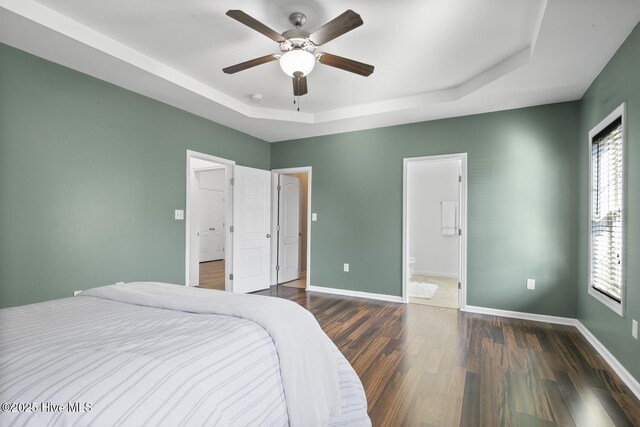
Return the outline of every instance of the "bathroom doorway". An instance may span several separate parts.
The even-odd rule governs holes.
[[[463,307],[466,299],[464,294],[466,254],[466,154],[449,155],[404,159],[404,216],[403,297],[404,302],[456,309]]]

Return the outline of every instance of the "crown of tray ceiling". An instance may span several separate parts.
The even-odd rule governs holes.
[[[323,46],[323,50],[377,66],[374,73],[366,78],[329,67],[315,67],[309,83],[309,94],[301,98],[300,113],[293,104],[290,81],[275,61],[230,76],[221,71],[225,66],[279,51],[276,43],[224,16],[227,10],[240,8],[235,1],[173,0],[133,0],[125,2],[88,2],[84,0],[0,0],[0,41],[61,64],[269,141],[320,135],[578,99],[640,20],[640,2],[633,0],[606,2],[595,0],[570,0],[551,2],[544,0],[485,0],[369,2],[317,1],[244,1],[241,9],[280,33],[292,28],[288,19],[291,12],[302,12],[308,17],[304,27],[311,31],[351,8],[363,17],[364,25]],[[251,102],[254,94],[262,95],[259,103]]]

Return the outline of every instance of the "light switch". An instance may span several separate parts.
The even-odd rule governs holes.
[[[344,272],[349,272],[349,265],[348,263],[344,263],[343,268]]]
[[[312,221],[317,221],[317,213],[312,213]]]
[[[184,210],[178,209],[176,209],[175,212],[175,220],[184,220]]]
[[[527,279],[527,289],[530,290],[535,290],[535,279]]]

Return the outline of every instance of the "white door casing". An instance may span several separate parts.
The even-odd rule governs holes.
[[[300,183],[298,178],[286,175],[280,175],[279,205],[278,234],[278,283],[283,283],[298,279],[300,275]]]
[[[224,218],[232,219],[233,191],[231,183],[233,177],[235,162],[230,160],[186,149],[186,196],[185,229],[185,286],[199,286],[199,240],[198,236],[199,228],[198,224],[199,220],[197,201],[200,187],[198,173],[201,167],[195,165],[194,161],[198,162],[202,160],[224,167],[224,184],[219,190],[223,190],[226,203],[224,205]],[[224,235],[224,242],[225,254],[224,258],[225,272],[231,272],[233,261],[233,243],[232,236],[227,226]],[[231,291],[233,285],[229,278],[229,274],[225,274],[225,290]]]
[[[199,242],[200,262],[219,260],[224,259],[224,195],[223,191],[200,188],[198,200],[199,204],[198,208],[199,214]]]
[[[467,153],[457,153],[455,154],[438,155],[403,159],[403,227],[402,284],[402,299],[404,303],[408,303],[408,298],[407,285],[409,277],[409,249],[408,208],[408,164],[415,162],[421,162],[451,160],[459,160],[461,170],[459,183],[458,202],[459,227],[461,231],[458,244],[459,254],[459,279],[460,285],[458,294],[459,310],[466,311],[467,301],[467,215]]]
[[[306,286],[308,290],[311,285],[311,269],[312,265],[311,260],[312,220],[312,166],[304,166],[302,167],[297,167],[272,170],[272,229],[274,233],[277,229],[278,213],[278,204],[277,187],[280,174],[306,174],[306,190],[307,194],[306,201],[306,228],[301,232],[305,233],[306,241]],[[271,285],[277,285],[277,274],[276,269],[278,249],[277,244],[277,239],[273,238],[271,249],[272,253],[271,262]]]
[[[242,166],[234,166],[233,228],[233,291],[241,293],[252,292],[268,288],[270,284],[271,216],[271,172]]]

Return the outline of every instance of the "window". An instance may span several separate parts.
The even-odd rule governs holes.
[[[590,197],[589,282],[589,293],[622,316],[624,305],[623,244],[624,229],[623,214],[624,194],[623,190],[624,164],[625,105],[623,104],[612,113],[589,133],[590,155],[590,176],[591,186]]]

